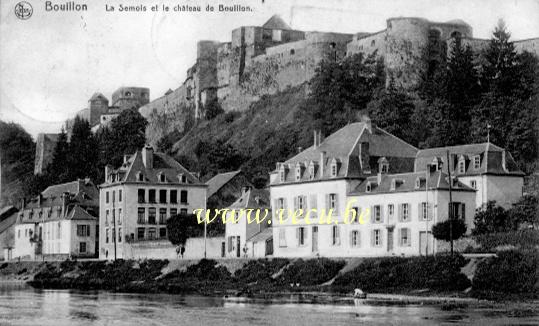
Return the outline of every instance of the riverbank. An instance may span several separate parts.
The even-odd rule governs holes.
[[[352,294],[357,287],[369,293],[367,300],[404,304],[478,304],[482,299],[514,301],[537,300],[537,266],[532,259],[537,253],[527,254],[511,252],[494,257],[466,259],[459,255],[453,256],[417,257],[405,258],[401,257],[335,260],[322,258],[306,260],[296,259],[224,260],[220,261],[206,260],[195,261],[177,260],[110,261],[18,262],[0,264],[0,279],[24,281],[36,288],[55,289],[102,290],[116,292],[145,293],[196,294],[227,297],[231,301],[254,300],[287,301],[292,297],[308,302],[322,302],[335,303],[353,300]],[[502,284],[508,277],[512,278],[510,286]]]

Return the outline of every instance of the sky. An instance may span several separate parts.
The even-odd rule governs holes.
[[[261,25],[274,14],[278,14],[294,29],[353,33],[362,32],[375,32],[385,28],[387,18],[400,16],[421,17],[440,22],[461,18],[473,27],[474,37],[489,38],[499,18],[504,19],[514,40],[539,37],[539,0],[321,0],[182,0],[75,0],[79,4],[87,4],[88,12],[45,12],[45,0],[25,0],[33,6],[33,15],[28,20],[19,20],[13,12],[18,0],[0,0],[0,120],[18,122],[34,137],[41,132],[58,132],[63,122],[85,107],[93,93],[100,92],[110,99],[113,91],[122,86],[149,87],[151,100],[163,95],[169,89],[175,89],[184,81],[187,69],[193,65],[196,55],[196,41],[203,40],[231,41],[231,30],[240,26]],[[254,11],[237,13],[205,12],[207,4],[216,6],[221,3],[249,5]],[[171,11],[176,4],[200,6],[204,12],[196,13]],[[122,12],[118,10],[120,4],[134,6],[146,6],[146,12]],[[161,8],[163,4],[169,5],[171,12],[151,11],[151,7],[156,4]],[[63,4],[69,1],[57,0],[51,4]],[[113,5],[116,10],[112,12],[105,10]]]

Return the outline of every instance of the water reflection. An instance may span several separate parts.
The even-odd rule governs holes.
[[[443,311],[437,306],[401,305],[368,305],[358,301],[353,305],[307,304],[299,303],[271,304],[232,302],[227,302],[222,299],[197,296],[185,296],[158,294],[118,294],[103,292],[92,292],[36,290],[20,284],[0,285],[0,325],[156,325],[285,325],[438,325],[442,324],[495,325],[535,325],[539,323],[539,318],[535,313],[511,317],[484,309],[463,308],[455,311]]]

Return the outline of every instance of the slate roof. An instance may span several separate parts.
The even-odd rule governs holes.
[[[19,210],[15,207],[10,205],[8,206],[6,206],[0,209],[0,221],[1,221],[8,217],[13,213],[18,211]]]
[[[2,234],[4,232],[16,223],[17,215],[18,217],[18,213],[19,212],[15,211],[13,212],[0,221],[0,234]]]
[[[261,27],[268,29],[291,30],[293,29],[278,15],[274,15]]]
[[[41,193],[44,198],[51,197],[58,197],[67,192],[74,195],[78,194],[82,192],[93,198],[98,199],[99,195],[99,191],[93,182],[89,179],[79,179],[76,181],[55,185],[49,186]]]
[[[144,182],[155,183],[160,183],[159,179],[159,175],[164,175],[165,177],[166,183],[179,184],[179,175],[186,176],[186,184],[203,184],[190,172],[179,163],[171,157],[163,153],[154,152],[148,147],[152,151],[153,165],[150,167],[145,167],[143,159],[143,151],[138,151],[129,157],[126,162],[116,169],[112,169],[106,177],[107,184],[113,184],[119,182],[140,182],[137,175],[141,172]],[[113,176],[114,178],[112,183],[109,178]],[[105,183],[100,186],[106,185]]]
[[[431,164],[436,158],[443,163],[442,170],[447,173],[447,153],[449,150],[450,170],[453,175],[471,175],[490,174],[507,175],[524,176],[523,172],[519,170],[511,154],[500,147],[488,142],[481,143],[425,149],[418,151],[414,166],[414,171],[421,171],[426,170],[427,164]],[[460,174],[457,168],[459,160],[465,160],[465,172]],[[480,164],[479,168],[475,168],[474,163],[474,159],[478,155],[480,159]]]
[[[208,185],[208,191],[207,195],[208,199],[210,197],[217,192],[225,185],[229,182],[236,176],[241,173],[241,170],[237,170],[239,171],[234,171],[225,173],[221,173],[216,175],[205,183]]]
[[[427,172],[423,171],[424,172],[419,172],[395,174],[381,174],[381,183],[378,183],[378,176],[368,177],[352,190],[348,195],[366,195],[386,193],[393,193],[417,191],[425,191]],[[428,177],[428,190],[449,190],[449,178],[447,174],[440,171],[434,171]],[[475,192],[476,190],[458,181],[458,178],[453,178],[452,191],[462,191]],[[368,183],[372,189],[368,192],[366,191]],[[415,185],[418,178],[420,182],[418,187]],[[392,189],[392,184],[396,185],[393,191]]]
[[[228,207],[233,209],[235,208],[239,209],[240,208],[251,208],[255,209],[260,208],[270,208],[270,195],[268,190],[262,189],[257,189],[249,188],[249,190],[245,191],[238,200]]]
[[[300,181],[307,181],[311,180],[307,167],[313,162],[315,166],[315,180],[321,180],[318,168],[321,158],[321,153],[324,152],[324,169],[322,179],[330,179],[331,163],[335,160],[338,166],[337,177],[346,178],[358,178],[366,175],[362,172],[359,154],[359,147],[361,142],[369,142],[369,160],[368,165],[371,171],[367,176],[378,171],[378,160],[385,156],[389,164],[389,173],[408,172],[413,172],[414,162],[418,149],[384,130],[366,122],[355,122],[347,125],[329,136],[321,142],[319,146],[312,146],[284,162],[284,166],[290,170],[286,177],[286,182],[295,182],[295,167],[298,162],[304,170]]]

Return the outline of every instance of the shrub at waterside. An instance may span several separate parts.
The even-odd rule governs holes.
[[[319,285],[328,281],[335,277],[340,270],[344,267],[345,262],[341,260],[337,261],[325,258],[321,258],[319,259],[315,259],[305,260],[299,259],[285,269],[278,279],[280,285],[298,284],[301,286],[306,286]]]
[[[470,281],[460,270],[467,262],[465,258],[460,255],[456,255],[452,257],[448,255],[439,255],[435,256],[406,258],[399,257],[366,259],[359,264],[356,268],[336,278],[333,284],[333,290],[343,292],[352,292],[356,287],[368,292],[404,292],[416,289],[428,289],[434,291],[461,291],[471,286]]]
[[[473,280],[473,288],[474,296],[491,299],[508,299],[507,295],[515,295],[519,298],[529,297],[534,298],[539,298],[539,252],[535,250],[509,250],[500,252],[495,256],[484,260],[479,263]]]

